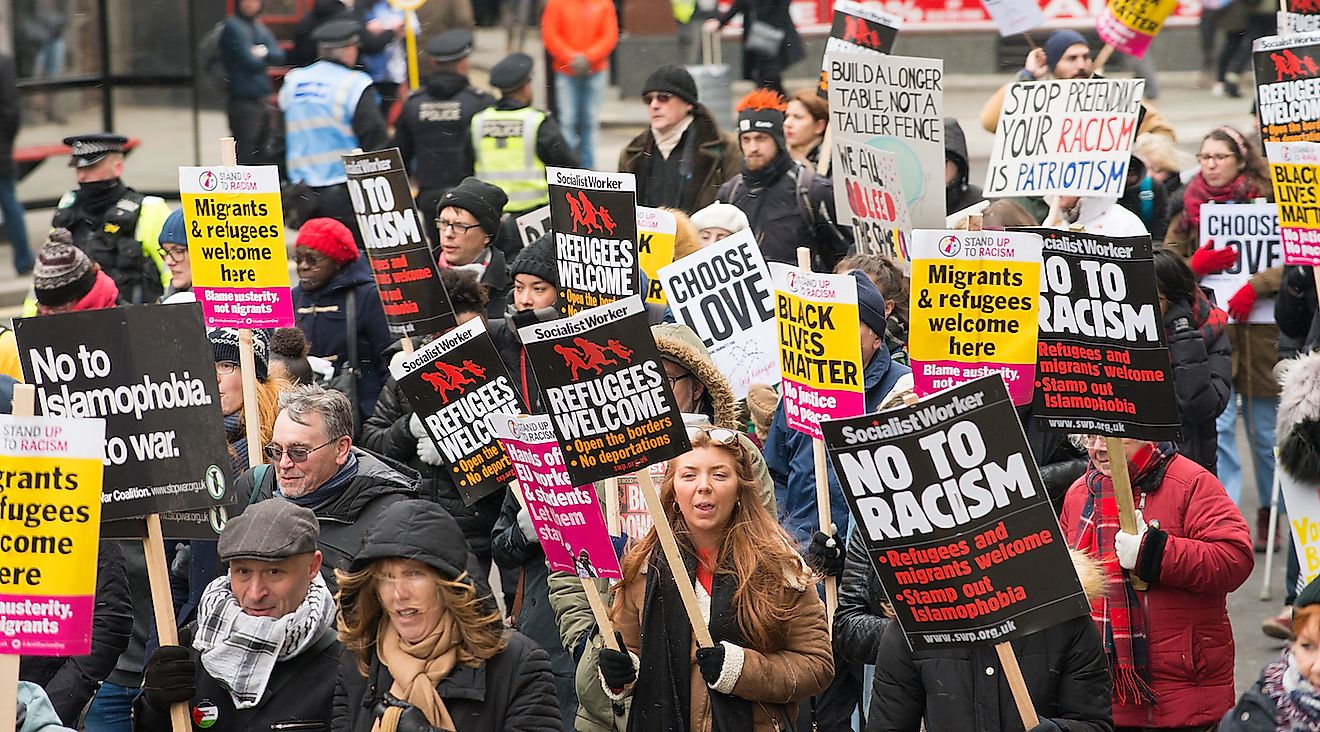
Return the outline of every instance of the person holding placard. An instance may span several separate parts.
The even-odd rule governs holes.
[[[742,210],[731,204],[714,202],[691,215],[691,222],[698,232],[700,247],[715,243],[739,231],[748,228],[750,224],[746,215]],[[676,242],[675,261],[681,258]]]
[[[1225,599],[1249,577],[1254,564],[1247,524],[1216,478],[1189,458],[1177,453],[1173,443],[1123,439],[1123,455],[1110,456],[1104,436],[1091,435],[1081,438],[1091,461],[1086,474],[1069,489],[1059,519],[1069,544],[1102,562],[1107,580],[1106,597],[1093,601],[1091,614],[1100,629],[1114,685],[1113,712],[1115,728],[1156,729],[1199,729],[1211,727],[1233,704],[1234,644]],[[1125,459],[1136,506],[1136,533],[1122,532],[1113,488],[1113,459]],[[1150,585],[1139,594],[1130,581],[1134,574]]]
[[[1237,203],[1250,202],[1259,197],[1272,198],[1272,187],[1266,162],[1255,147],[1249,145],[1243,135],[1233,127],[1221,126],[1208,133],[1203,139],[1196,157],[1200,168],[1187,185],[1182,196],[1182,211],[1170,224],[1163,244],[1188,259],[1198,276],[1220,272],[1236,263],[1236,252],[1228,248],[1214,249],[1213,242],[1199,242],[1201,207],[1208,203]]]
[[[944,117],[945,171],[944,175],[946,196],[945,211],[951,215],[985,200],[980,186],[970,183],[969,178],[970,171],[965,133],[956,119],[952,117]]]
[[[72,236],[68,230],[56,228],[49,231],[47,244],[40,251],[33,272],[33,300],[30,315],[46,315],[79,311],[96,310],[116,307],[120,301],[120,293],[113,279],[74,244]]]
[[[686,554],[686,573],[695,574],[698,594],[717,646],[695,648],[690,624],[682,611],[671,569],[657,549],[659,541],[654,529],[623,557],[623,580],[618,586],[611,615],[626,653],[602,648],[599,661],[600,679],[614,699],[632,698],[629,729],[709,731],[713,729],[762,730],[791,727],[800,701],[827,688],[834,670],[823,603],[814,590],[814,579],[758,496],[750,455],[735,431],[721,428],[689,428],[692,451],[669,461],[659,494],[666,516]]]

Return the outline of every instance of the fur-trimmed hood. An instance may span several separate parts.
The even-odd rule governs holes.
[[[1069,553],[1082,588],[1088,600],[1094,600],[1105,595],[1107,581],[1101,564],[1084,552],[1076,549],[1069,549]]]
[[[1303,484],[1320,485],[1320,353],[1312,352],[1297,358],[1283,378],[1276,419],[1276,439],[1279,452],[1278,465],[1290,476]]]
[[[733,394],[729,381],[714,364],[701,340],[691,328],[682,324],[663,323],[652,327],[652,333],[661,355],[680,364],[694,375],[702,384],[706,393],[703,403],[703,410],[711,419],[713,425],[741,431],[742,426],[737,417]]]

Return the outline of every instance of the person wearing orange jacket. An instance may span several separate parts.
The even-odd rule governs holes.
[[[613,0],[548,0],[542,18],[542,41],[551,58],[555,75],[555,89],[566,140],[576,150],[583,168],[594,168],[594,147],[599,125],[598,111],[601,105],[607,77],[608,58],[618,43],[618,21]]]

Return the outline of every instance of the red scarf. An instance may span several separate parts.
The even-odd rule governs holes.
[[[92,289],[76,303],[73,309],[77,311],[84,311],[104,309],[116,307],[118,303],[119,292],[113,279],[104,272],[98,270]]]
[[[1187,185],[1184,194],[1184,211],[1183,216],[1177,227],[1179,233],[1190,233],[1194,236],[1199,236],[1200,226],[1200,211],[1203,204],[1210,202],[1247,202],[1265,194],[1247,181],[1245,174],[1240,174],[1225,186],[1216,187],[1209,184],[1199,171]]]

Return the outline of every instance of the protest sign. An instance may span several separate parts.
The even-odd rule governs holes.
[[[984,191],[987,197],[1056,195],[1121,196],[1124,190],[1132,145],[1138,126],[1144,80],[1076,79],[1015,83],[1008,86],[993,145]]]
[[[502,445],[512,462],[524,502],[551,570],[566,572],[580,577],[614,579],[622,579],[618,560],[605,525],[601,505],[591,484],[574,485],[565,467],[564,456],[549,415],[521,415],[492,412],[483,420]]]
[[[1292,544],[1297,555],[1301,572],[1300,583],[1305,585],[1320,575],[1320,492],[1312,485],[1304,485],[1283,470],[1276,468],[1276,475],[1282,493],[1283,505],[1287,505],[1287,515],[1293,539]]]
[[[901,186],[913,225],[926,228],[942,227],[945,215],[944,194],[943,60],[837,51],[827,55],[829,90],[830,130],[834,140],[846,139],[893,154],[897,161]]]
[[[1039,321],[1040,337],[1032,413],[1040,426],[1046,430],[1152,440],[1179,440],[1180,419],[1158,300],[1150,237],[1115,238],[1045,228],[1028,230],[1042,235],[1044,260]]]
[[[567,318],[524,326],[517,331],[526,348],[547,410],[568,461],[567,469],[575,485],[583,485],[640,470],[650,464],[688,452],[690,446],[682,418],[650,331],[641,297],[635,295],[619,302],[589,310]]]
[[[913,227],[904,196],[896,155],[841,137],[833,140],[832,163],[836,181],[834,192],[839,222],[851,227],[859,252],[888,255],[900,261],[908,260],[908,237]]]
[[[618,492],[618,513],[621,533],[633,541],[641,541],[653,526],[653,520],[641,487],[635,475],[628,475],[617,478]],[[664,478],[667,462],[656,462],[645,468],[655,485],[659,485]]]
[[[37,410],[48,417],[106,418],[105,468],[102,519],[109,520],[230,504],[232,500],[229,460],[212,351],[198,305],[189,303],[173,305],[148,305],[16,319],[15,333],[26,383],[35,385]]]
[[[453,327],[456,321],[452,306],[438,274],[438,269],[413,199],[407,174],[399,150],[393,148],[383,151],[344,155],[343,159],[348,178],[347,187],[391,334],[396,337],[437,333]]]
[[[0,647],[5,653],[50,656],[76,656],[90,653],[95,602],[105,436],[105,420],[0,415],[0,556],[0,605],[5,609],[0,627]]]
[[[1277,209],[1279,234],[1282,243],[1283,265],[1320,265],[1320,199],[1316,195],[1317,184],[1320,180],[1320,143],[1294,141],[1284,143],[1270,142],[1265,144],[1271,172]]]
[[[502,488],[514,477],[512,465],[487,427],[485,416],[493,412],[523,412],[523,402],[493,344],[481,318],[476,318],[437,338],[392,366],[391,371],[450,471],[450,476],[467,506]]]
[[[857,52],[865,54],[877,54],[890,53],[902,22],[902,18],[880,11],[878,7],[848,0],[838,0],[833,6],[831,27],[827,41],[817,91],[819,97],[828,98],[828,56],[835,52]]]
[[[839,275],[819,274],[773,262],[770,269],[775,287],[775,309],[778,334],[782,400],[788,427],[820,439],[820,420],[850,417],[865,412],[864,385],[860,361],[859,314],[855,279],[849,274]]]
[[[641,293],[638,257],[635,179],[631,173],[612,173],[552,167],[547,169],[551,215],[559,270],[560,314],[571,315]]]
[[[915,650],[1007,641],[1089,613],[1089,604],[1079,583],[1066,543],[1002,380],[994,375],[963,384],[909,406],[857,418],[823,422],[829,454],[861,537],[910,647]]]
[[[202,308],[206,327],[265,328],[292,327],[294,322],[285,240],[278,168],[274,166],[179,167],[179,185],[189,244],[193,289]]]
[[[1320,3],[1316,0],[1289,0],[1283,7],[1280,23],[1280,30],[1284,35],[1295,34],[1311,34],[1320,31]]]
[[[1119,51],[1138,58],[1144,57],[1150,43],[1162,28],[1164,22],[1179,4],[1178,0],[1109,0],[1104,10],[1096,19],[1096,28],[1101,41]]]
[[[1218,249],[1230,248],[1238,252],[1237,262],[1224,271],[1205,275],[1201,279],[1201,286],[1211,288],[1219,307],[1226,309],[1228,301],[1255,275],[1284,263],[1284,249],[1280,238],[1277,208],[1274,203],[1244,204],[1218,204],[1212,202],[1202,205],[1199,241]],[[1261,298],[1253,306],[1247,323],[1274,323],[1273,298]]]
[[[674,260],[677,223],[673,214],[662,209],[647,207],[637,207],[637,216],[639,265],[649,281],[645,299],[648,304],[667,305],[667,300],[659,275],[660,269]]]
[[[1027,32],[1044,24],[1046,17],[1037,0],[983,0],[985,9],[994,21],[1000,35],[1004,37]]]
[[[701,339],[717,368],[728,377],[736,399],[744,399],[752,383],[776,384],[780,380],[774,313],[773,284],[768,267],[750,230],[743,230],[660,269],[659,276],[669,297],[669,304],[677,320],[689,326]]]
[[[1270,36],[1256,40],[1253,45],[1253,62],[1257,87],[1257,112],[1261,139],[1263,143],[1312,140],[1320,133],[1320,84],[1315,81],[1320,75],[1320,32],[1286,36]]]
[[[909,349],[916,393],[922,396],[993,373],[1002,374],[1014,404],[1023,405],[1031,403],[1036,365],[1042,242],[1040,236],[1028,232],[915,230],[912,262]]]
[[[546,205],[519,216],[515,222],[523,248],[529,246],[542,236],[551,231],[551,217],[550,206]]]

